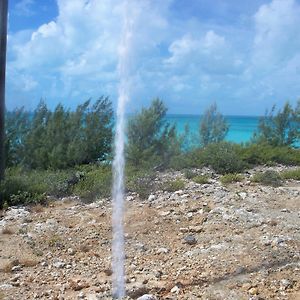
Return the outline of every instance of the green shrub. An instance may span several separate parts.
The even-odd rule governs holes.
[[[235,182],[239,182],[243,180],[243,176],[239,174],[234,174],[228,173],[230,174],[226,174],[222,176],[221,176],[220,180],[223,185],[224,185]]]
[[[275,187],[282,185],[282,178],[279,173],[273,170],[268,170],[262,173],[257,173],[252,176],[251,181],[263,184],[263,185],[267,185]]]
[[[21,168],[12,168],[6,170],[5,180],[1,182],[0,191],[0,196],[7,205],[30,204],[44,202],[47,195],[56,197],[60,197],[70,195],[72,192],[72,188],[74,184],[70,179],[77,175],[75,170],[54,171],[46,170],[48,171],[40,170],[25,170]]]
[[[218,111],[216,103],[214,103],[205,111],[202,117],[200,124],[199,130],[200,138],[200,142],[202,146],[206,146],[211,143],[216,143],[220,142],[224,140],[228,132],[229,128],[229,126],[226,120],[223,115],[219,112]]]
[[[172,169],[178,170],[182,170],[188,168],[199,168],[204,166],[203,159],[203,149],[197,148],[198,149],[193,149],[184,153],[182,153],[173,157],[172,158],[169,165]]]
[[[36,204],[45,202],[45,194],[34,193],[25,191],[18,191],[17,193],[10,195],[10,205],[27,204],[25,205],[32,204]]]
[[[46,197],[45,190],[45,186],[42,184],[40,184],[36,181],[30,182],[28,177],[20,175],[7,175],[5,179],[1,182],[0,187],[0,196],[5,204],[9,206],[13,205],[26,204],[24,205],[38,203],[44,201]]]
[[[144,199],[148,198],[149,195],[156,190],[155,177],[155,173],[147,168],[138,168],[134,167],[131,165],[127,165],[127,167],[125,170],[125,185],[126,191],[130,192],[134,192],[138,193],[140,197]]]
[[[198,174],[198,172],[194,170],[189,169],[185,169],[184,172],[184,174],[185,178],[190,179],[191,179],[197,176]]]
[[[81,164],[86,164],[100,160],[104,160],[110,155],[113,135],[113,113],[111,101],[106,97],[101,96],[93,105],[89,100],[78,106],[75,111],[71,111],[65,108],[59,103],[53,111],[48,108],[45,102],[41,101],[33,113],[26,112],[24,109],[17,109],[6,114],[5,150],[6,164],[8,166],[22,165],[34,169],[66,169]]]
[[[175,179],[177,180],[166,181],[168,182],[163,183],[162,188],[164,191],[173,192],[184,189],[185,187],[185,183],[184,181],[180,179]]]
[[[81,198],[85,201],[90,202],[94,200],[99,197],[108,197],[111,195],[112,177],[111,166],[106,166],[100,165],[94,164],[96,165],[91,165],[81,166],[79,169],[82,175],[78,182],[74,186],[72,190],[74,194]]]
[[[297,168],[299,169],[285,171],[281,173],[282,178],[287,179],[289,179],[300,180],[300,168]]]
[[[257,165],[266,164],[270,165],[276,163],[287,165],[300,165],[300,149],[297,149],[285,146],[279,147],[274,147],[270,145],[266,144],[251,144],[244,147],[240,147],[238,150],[238,154],[242,160],[251,165]]]
[[[193,176],[192,180],[197,183],[200,184],[204,184],[209,183],[209,181],[210,177],[206,175],[198,175],[194,177]]]
[[[204,153],[200,154],[202,155],[203,164],[206,166],[211,166],[216,172],[221,174],[234,173],[240,172],[244,170],[247,165],[239,156],[238,151],[239,146],[228,142],[219,142],[221,143],[211,144],[204,148]]]
[[[147,199],[151,193],[155,192],[157,190],[157,186],[155,183],[155,174],[152,172],[148,172],[144,170],[134,170],[129,168],[126,173],[126,187],[127,191],[131,192],[135,192],[139,194],[140,198],[145,199]]]
[[[294,108],[288,101],[282,109],[276,110],[275,104],[272,108],[270,112],[267,112],[265,116],[260,119],[258,126],[258,131],[254,133],[253,140],[255,142],[262,143],[260,142],[267,143],[273,146],[292,146],[297,144],[300,140],[300,100],[299,100]]]
[[[177,155],[180,153],[181,145],[181,140],[177,135],[175,125],[171,125],[167,122],[165,117],[166,115],[167,109],[162,101],[158,99],[154,99],[149,108],[143,108],[141,112],[130,118],[128,124],[128,141],[126,150],[128,163],[135,167],[139,167],[141,166],[149,168],[162,169],[168,166],[172,157]]]

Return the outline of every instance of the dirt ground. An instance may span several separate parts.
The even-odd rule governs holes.
[[[187,181],[186,189],[171,193],[158,192],[147,200],[141,201],[136,194],[127,196],[125,224],[126,262],[126,287],[128,299],[136,299],[144,294],[152,294],[159,299],[238,299],[281,299],[300,300],[300,182],[290,181],[280,188],[265,187],[247,182],[232,184],[224,188],[219,182],[201,185]],[[46,207],[41,206],[11,209],[2,213],[0,224],[0,299],[111,299],[111,206],[106,198],[91,204],[83,204],[71,198],[53,202]]]

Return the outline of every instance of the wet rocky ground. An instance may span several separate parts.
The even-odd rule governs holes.
[[[179,172],[157,174],[157,180],[162,181],[182,177],[186,183],[184,189],[173,192],[156,191],[146,200],[141,200],[137,194],[126,195],[125,237],[126,243],[126,279],[127,299],[210,299],[235,299],[239,300],[278,299],[300,300],[300,181],[286,181],[282,187],[268,187],[253,183],[249,179],[255,170],[245,173],[246,178],[241,182],[223,186],[215,173],[209,183],[199,184],[187,179]],[[68,198],[52,202],[46,207],[39,206],[11,208],[4,212],[0,220],[0,299],[22,300],[27,299],[111,299],[111,207],[108,199],[99,199],[96,203],[84,204],[77,199]]]

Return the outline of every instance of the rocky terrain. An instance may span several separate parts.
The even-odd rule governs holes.
[[[300,299],[300,181],[286,181],[282,187],[268,187],[250,182],[249,178],[255,170],[251,170],[246,175],[246,179],[238,183],[222,186],[217,175],[213,173],[209,183],[199,184],[187,179],[179,172],[157,174],[157,180],[162,181],[182,177],[186,183],[184,189],[173,192],[156,191],[146,200],[141,200],[137,194],[126,195],[126,279],[127,299],[217,299],[221,300]],[[11,208],[3,212],[0,221],[0,299],[22,300],[27,299],[111,299],[111,207],[108,199],[99,199],[96,203],[84,204],[77,199],[70,198],[52,202],[46,207],[39,206]]]

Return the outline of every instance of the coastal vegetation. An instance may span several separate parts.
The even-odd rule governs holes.
[[[101,97],[93,104],[89,100],[80,105],[73,111],[67,110],[59,103],[53,111],[49,109],[44,101],[40,102],[32,114],[21,108],[7,114],[5,147],[6,151],[6,163],[7,167],[21,165],[30,169],[64,169],[82,164],[105,160],[111,152],[112,139],[113,113],[111,101],[106,97]]]
[[[203,117],[201,121],[199,130],[200,136],[200,144],[205,147],[206,146],[212,143],[216,143],[220,142],[224,140],[228,132],[229,128],[229,126],[224,116],[219,112],[218,111],[216,103],[214,103],[204,112]]]
[[[109,98],[103,96],[93,103],[91,100],[85,102],[72,111],[59,104],[52,112],[42,100],[32,114],[23,108],[6,113],[6,175],[0,186],[1,206],[41,203],[52,197],[61,197],[75,195],[87,201],[92,201],[98,197],[110,197],[112,176],[111,165],[113,153],[113,133],[114,119],[112,104]],[[148,197],[154,189],[154,172],[169,169],[184,171],[186,177],[200,184],[208,183],[210,179],[209,175],[198,174],[194,169],[209,167],[222,176],[221,181],[225,184],[242,180],[240,173],[246,169],[258,165],[300,165],[300,152],[297,146],[300,140],[300,101],[294,108],[288,103],[280,110],[276,111],[275,107],[260,120],[258,128],[251,141],[246,144],[236,144],[225,141],[229,126],[215,104],[206,110],[199,126],[198,146],[187,147],[186,141],[191,139],[188,129],[183,135],[177,135],[176,126],[166,122],[167,108],[160,99],[154,99],[149,107],[130,117],[128,122],[126,150],[127,165],[126,172],[126,190],[139,193],[142,198]],[[299,169],[281,174],[270,173],[254,175],[252,181],[278,186],[283,180],[292,179],[299,180]],[[165,184],[159,188],[169,191],[184,188],[184,182],[179,180]]]
[[[273,146],[292,146],[296,144],[299,139],[300,130],[299,126],[300,120],[300,99],[294,109],[288,102],[287,102],[282,109],[276,112],[276,108],[275,104],[269,112],[267,111],[264,117],[260,119],[258,128],[258,132],[253,135],[254,142],[263,143],[265,142]]]
[[[250,179],[254,182],[260,183],[264,185],[267,185],[276,187],[282,185],[282,177],[280,173],[276,171],[272,170],[268,170],[266,171],[261,173],[257,173]]]
[[[240,174],[235,174],[229,173],[227,174],[226,174],[222,176],[221,176],[220,180],[223,185],[225,185],[236,182],[239,182],[243,180],[243,176]]]

